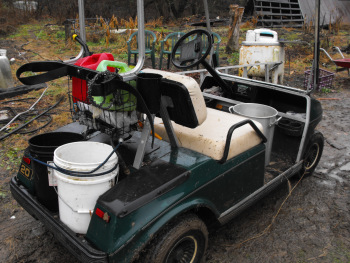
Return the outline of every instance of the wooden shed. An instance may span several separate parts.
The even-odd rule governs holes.
[[[345,23],[350,23],[350,0],[320,0],[320,25],[326,25],[334,23],[339,20]],[[300,9],[306,22],[313,21],[315,16],[315,0],[299,0]]]
[[[287,26],[296,27],[301,27],[306,22],[314,21],[315,15],[315,0],[254,0],[254,12],[258,19],[258,26],[271,27],[289,27]],[[320,25],[327,25],[340,21],[346,23],[350,23],[350,0],[321,0],[320,11]]]

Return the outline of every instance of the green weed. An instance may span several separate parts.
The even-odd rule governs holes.
[[[322,88],[321,91],[321,93],[326,94],[330,93],[333,91],[331,89],[327,88]]]
[[[61,39],[65,39],[65,32],[63,31],[59,31],[57,32],[56,33],[56,38]]]
[[[228,55],[228,61],[230,65],[238,65],[239,63],[239,52],[237,51],[238,52],[234,52]]]
[[[4,157],[1,163],[5,168],[6,166],[6,170],[10,170],[16,167],[20,164],[20,160],[18,156],[18,153],[25,149],[22,149],[18,147],[10,147],[6,152]]]

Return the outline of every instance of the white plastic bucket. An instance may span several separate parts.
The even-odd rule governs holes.
[[[59,211],[60,220],[68,226],[73,232],[81,234],[86,234],[94,207],[99,196],[111,188],[114,184],[115,178],[119,171],[119,167],[108,174],[98,176],[84,177],[71,176],[54,170],[54,175],[57,180]],[[106,144],[95,142],[74,142],[58,147],[54,152],[54,162],[57,166],[71,171],[82,172],[91,171],[103,162],[108,156],[112,152],[113,148]],[[109,160],[98,170],[94,174],[110,170],[119,162],[117,156],[114,152]]]

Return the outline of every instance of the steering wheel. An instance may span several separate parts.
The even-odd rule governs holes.
[[[216,82],[222,89],[224,92],[224,96],[228,98],[233,98],[233,94],[232,89],[229,84],[224,81],[216,71],[205,59],[207,57],[211,50],[213,42],[213,39],[211,35],[208,31],[201,29],[197,29],[192,31],[191,31],[184,35],[178,40],[173,49],[171,55],[171,60],[175,67],[182,69],[186,69],[202,64],[212,76]],[[208,47],[203,55],[202,38],[203,35],[206,35],[208,39]],[[195,39],[191,39],[187,42],[184,41],[191,36]],[[180,57],[176,60],[175,55],[180,54]],[[181,50],[177,51],[181,48]]]
[[[175,67],[182,69],[186,69],[194,67],[203,62],[210,52],[212,45],[212,38],[211,34],[207,31],[202,29],[197,29],[189,32],[184,35],[178,40],[173,49],[171,55],[171,60]],[[208,39],[208,46],[206,50],[203,55],[202,38],[204,34]],[[175,58],[176,54],[180,54],[180,57],[177,59]],[[187,38],[191,39],[187,42],[184,42]]]

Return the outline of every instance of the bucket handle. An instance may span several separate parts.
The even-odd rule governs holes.
[[[270,126],[268,127],[271,127],[278,124],[278,122],[283,118],[281,117],[279,118],[272,123],[268,125]]]
[[[278,122],[283,118],[281,117],[279,118],[272,123],[268,125],[270,126],[268,127],[271,127],[277,124],[278,124]],[[230,106],[228,110],[229,110],[230,113],[234,114],[234,106]]]
[[[56,186],[53,186],[54,189],[57,195],[67,207],[69,207],[73,212],[78,213],[84,213],[81,211],[76,210],[69,205],[58,193],[57,188],[56,190]],[[88,212],[85,213],[91,213],[90,209]]]
[[[80,214],[85,214],[89,213],[91,217],[93,211],[89,210],[83,211],[76,210],[69,205],[68,202],[65,201],[64,198],[62,198],[59,194],[57,189],[55,188],[58,186],[53,186],[54,189],[57,194],[57,196],[61,199],[63,203],[67,206],[74,212]],[[118,181],[119,167],[117,169],[117,178],[115,182],[116,185]]]
[[[230,106],[229,108],[229,112],[233,114],[234,112],[233,107],[235,106]]]

